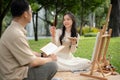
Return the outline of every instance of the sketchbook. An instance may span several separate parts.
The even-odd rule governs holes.
[[[49,43],[40,49],[40,50],[46,54],[47,55],[48,55],[59,52],[61,50],[65,47],[63,46],[59,46],[59,47],[54,44],[54,43],[51,42]]]

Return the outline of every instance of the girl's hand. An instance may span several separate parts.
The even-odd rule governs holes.
[[[69,37],[67,38],[71,41],[72,45],[75,45],[77,42],[77,38],[75,37]]]
[[[55,26],[51,26],[50,29],[50,33],[52,37],[55,37],[56,29],[56,27]]]

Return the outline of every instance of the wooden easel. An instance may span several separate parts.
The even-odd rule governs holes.
[[[91,69],[89,74],[81,73],[80,75],[89,77],[102,80],[107,80],[107,78],[105,78],[105,74],[103,69],[103,65],[104,67],[106,62],[107,62],[106,55],[108,47],[109,44],[112,31],[112,29],[110,29],[107,31],[108,24],[109,20],[110,13],[111,11],[112,5],[110,5],[109,10],[107,15],[106,24],[102,27],[104,28],[100,30],[100,34],[98,35],[98,39],[96,49],[95,47],[95,52],[92,64]],[[101,76],[95,76],[92,74],[96,71],[98,71],[102,74],[102,78]],[[110,72],[113,72],[111,68]]]

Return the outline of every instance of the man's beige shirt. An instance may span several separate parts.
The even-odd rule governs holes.
[[[37,57],[33,54],[31,49],[30,48],[26,38],[26,31],[23,26],[18,23],[14,21],[12,21],[11,25],[8,27],[2,36],[0,40],[0,80],[21,80],[26,77],[27,77],[28,69],[28,64],[35,58]]]

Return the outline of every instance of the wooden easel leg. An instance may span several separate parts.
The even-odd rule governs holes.
[[[95,67],[95,62],[94,60],[91,68],[90,76],[91,75],[93,74],[93,71]]]
[[[80,75],[93,78],[102,80],[106,80],[108,79],[104,77],[100,77],[87,74],[81,73]]]
[[[98,63],[97,61],[98,69],[99,67],[101,74],[102,72],[103,77],[105,77],[105,76],[101,67]]]

